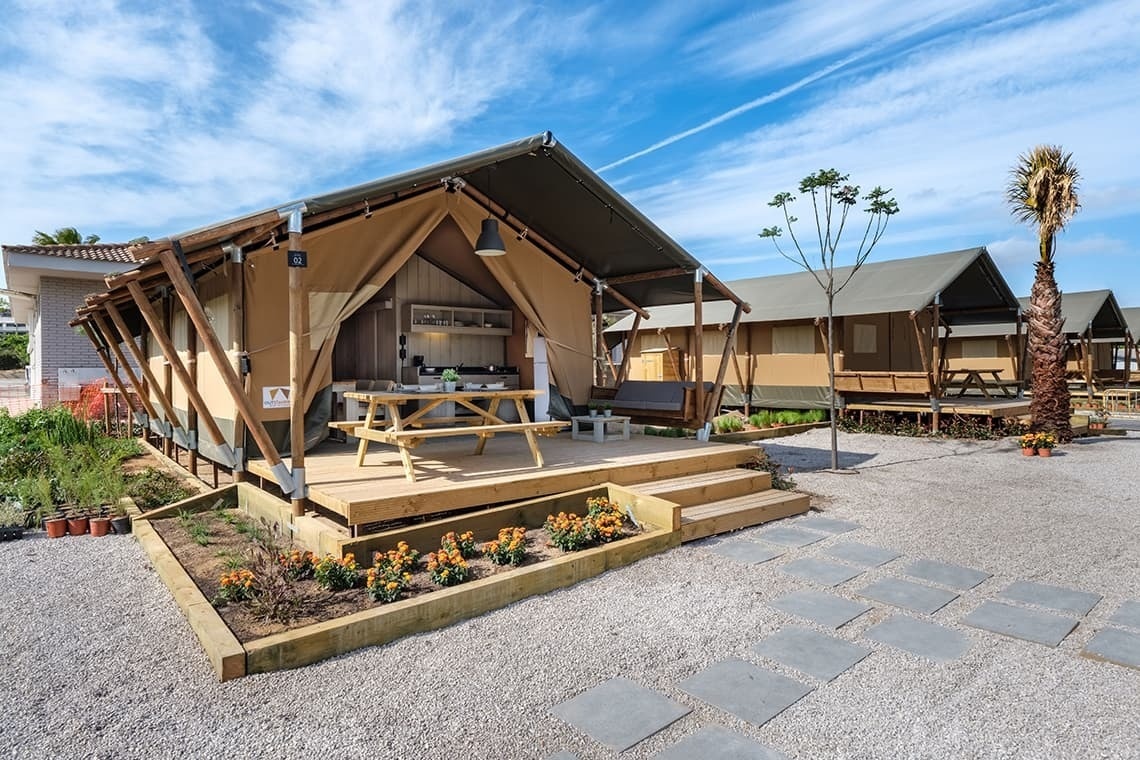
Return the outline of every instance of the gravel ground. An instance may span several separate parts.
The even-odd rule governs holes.
[[[1062,448],[1052,460],[1022,458],[1011,442],[934,441],[842,434],[843,462],[857,474],[819,472],[827,461],[827,430],[816,430],[766,446],[776,459],[794,467],[799,485],[827,515],[857,521],[863,528],[758,566],[741,565],[708,551],[710,541],[696,542],[568,589],[528,600],[450,628],[355,652],[308,668],[216,683],[191,631],[136,543],[127,538],[31,539],[0,546],[0,634],[6,677],[0,697],[0,754],[32,758],[298,757],[304,755],[407,759],[437,750],[468,758],[541,758],[565,748],[583,760],[618,756],[548,714],[550,707],[616,675],[624,675],[691,707],[694,712],[620,756],[645,759],[704,725],[726,725],[797,758],[1109,758],[1140,757],[1140,672],[1084,659],[1077,653],[1125,598],[1140,598],[1140,506],[1137,494],[1140,435],[1091,439]],[[867,628],[891,614],[882,604],[836,633],[876,651],[829,685],[760,660],[750,646],[795,620],[764,605],[767,600],[808,585],[780,572],[780,566],[847,539],[894,548],[909,557],[943,560],[989,571],[993,576],[931,617],[968,634],[975,646],[961,660],[938,666],[862,638]],[[1033,580],[1098,592],[1105,597],[1057,650],[961,626],[959,619],[1014,580]],[[753,727],[678,690],[678,682],[723,657],[744,657],[819,687],[762,728]],[[874,578],[901,574],[902,559],[838,587],[846,598]]]

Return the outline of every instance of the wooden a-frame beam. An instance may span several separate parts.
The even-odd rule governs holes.
[[[107,371],[110,378],[132,412],[141,411],[132,400],[108,355],[108,350],[101,345],[94,328],[88,320],[81,320],[80,325],[93,345],[97,354]]]
[[[103,318],[102,313],[95,312],[86,317],[92,321],[95,328],[101,333],[103,338],[110,347],[118,363],[127,377],[128,381],[134,389],[139,400],[150,418],[156,420],[161,418],[151,401],[143,384],[133,371],[110,327]]]
[[[278,483],[284,493],[291,494],[295,489],[293,478],[277,452],[276,448],[259,418],[243,387],[240,377],[231,365],[228,357],[190,283],[186,279],[172,251],[168,249],[159,255],[174,287],[190,319],[197,328],[201,339],[246,425],[248,431],[271,468]]]
[[[712,418],[718,410],[713,409],[713,405],[720,397],[730,357],[734,351],[737,331],[743,312],[743,304],[738,302],[736,305],[731,323],[725,336],[725,343],[713,388],[709,396],[708,407],[705,413],[705,420]]]
[[[178,353],[157,314],[139,285],[135,282],[129,282],[127,287],[139,309],[140,313],[154,336],[168,364],[186,393],[191,404],[198,413],[199,420],[203,422],[210,437],[229,460],[226,464],[231,467],[235,466],[237,461],[233,450],[226,440],[199,391],[190,373]]]
[[[624,345],[622,361],[616,380],[617,384],[619,385],[626,380],[631,359],[632,349],[637,339],[641,321],[642,318],[640,314],[635,314],[633,324],[631,330],[627,333]]]
[[[163,391],[149,364],[148,358],[136,343],[117,306],[111,302],[105,302],[104,308],[128,349],[145,377],[151,391],[158,399],[164,413],[166,425],[163,437],[170,438],[175,428],[181,429],[185,434],[172,403]]]

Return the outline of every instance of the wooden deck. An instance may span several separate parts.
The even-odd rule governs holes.
[[[982,416],[992,418],[1018,417],[1029,413],[1029,400],[1025,398],[987,398],[980,396],[957,396],[940,399],[940,410],[943,415]],[[849,402],[846,406],[846,411],[865,411],[928,414],[932,412],[929,399],[914,399],[892,398],[854,402]]]
[[[572,440],[567,432],[539,441],[546,466],[537,468],[525,441],[517,436],[498,436],[488,442],[484,455],[474,456],[475,437],[454,438],[425,442],[415,450],[416,482],[407,481],[397,449],[384,446],[371,446],[364,467],[356,467],[356,446],[327,441],[306,455],[306,475],[310,501],[343,517],[348,525],[353,526],[539,497],[609,482],[623,485],[729,469],[753,459],[756,449],[750,446],[633,435],[629,441],[610,441],[603,444]],[[272,482],[271,472],[262,459],[249,462],[250,475]]]

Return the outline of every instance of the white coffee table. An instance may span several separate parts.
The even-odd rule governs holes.
[[[607,440],[630,440],[630,417],[617,415],[605,416],[600,414],[595,416],[584,415],[571,417],[572,423],[572,440],[588,440],[598,443],[603,443]],[[606,434],[607,425],[615,425],[621,423],[621,432]],[[592,429],[588,433],[580,430],[580,423],[588,423],[592,425]]]

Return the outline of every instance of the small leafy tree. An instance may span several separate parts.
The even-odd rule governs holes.
[[[851,280],[884,234],[890,217],[898,213],[899,209],[895,199],[888,196],[891,190],[877,186],[861,198],[868,203],[864,210],[869,216],[850,271],[836,278],[836,258],[849,214],[860,200],[860,186],[848,184],[849,175],[832,168],[819,170],[802,179],[799,185],[799,192],[810,196],[815,217],[816,239],[810,247],[813,261],[818,244],[818,264],[814,266],[792,227],[799,220],[790,213],[789,207],[797,198],[788,192],[778,193],[768,205],[782,210],[795,251],[794,256],[780,246],[778,239],[784,234],[780,226],[767,227],[759,235],[763,238],[770,238],[779,253],[811,274],[825,294],[827,311],[827,353],[830,401],[831,469],[838,470],[837,418],[836,410],[833,319],[835,297]]]

